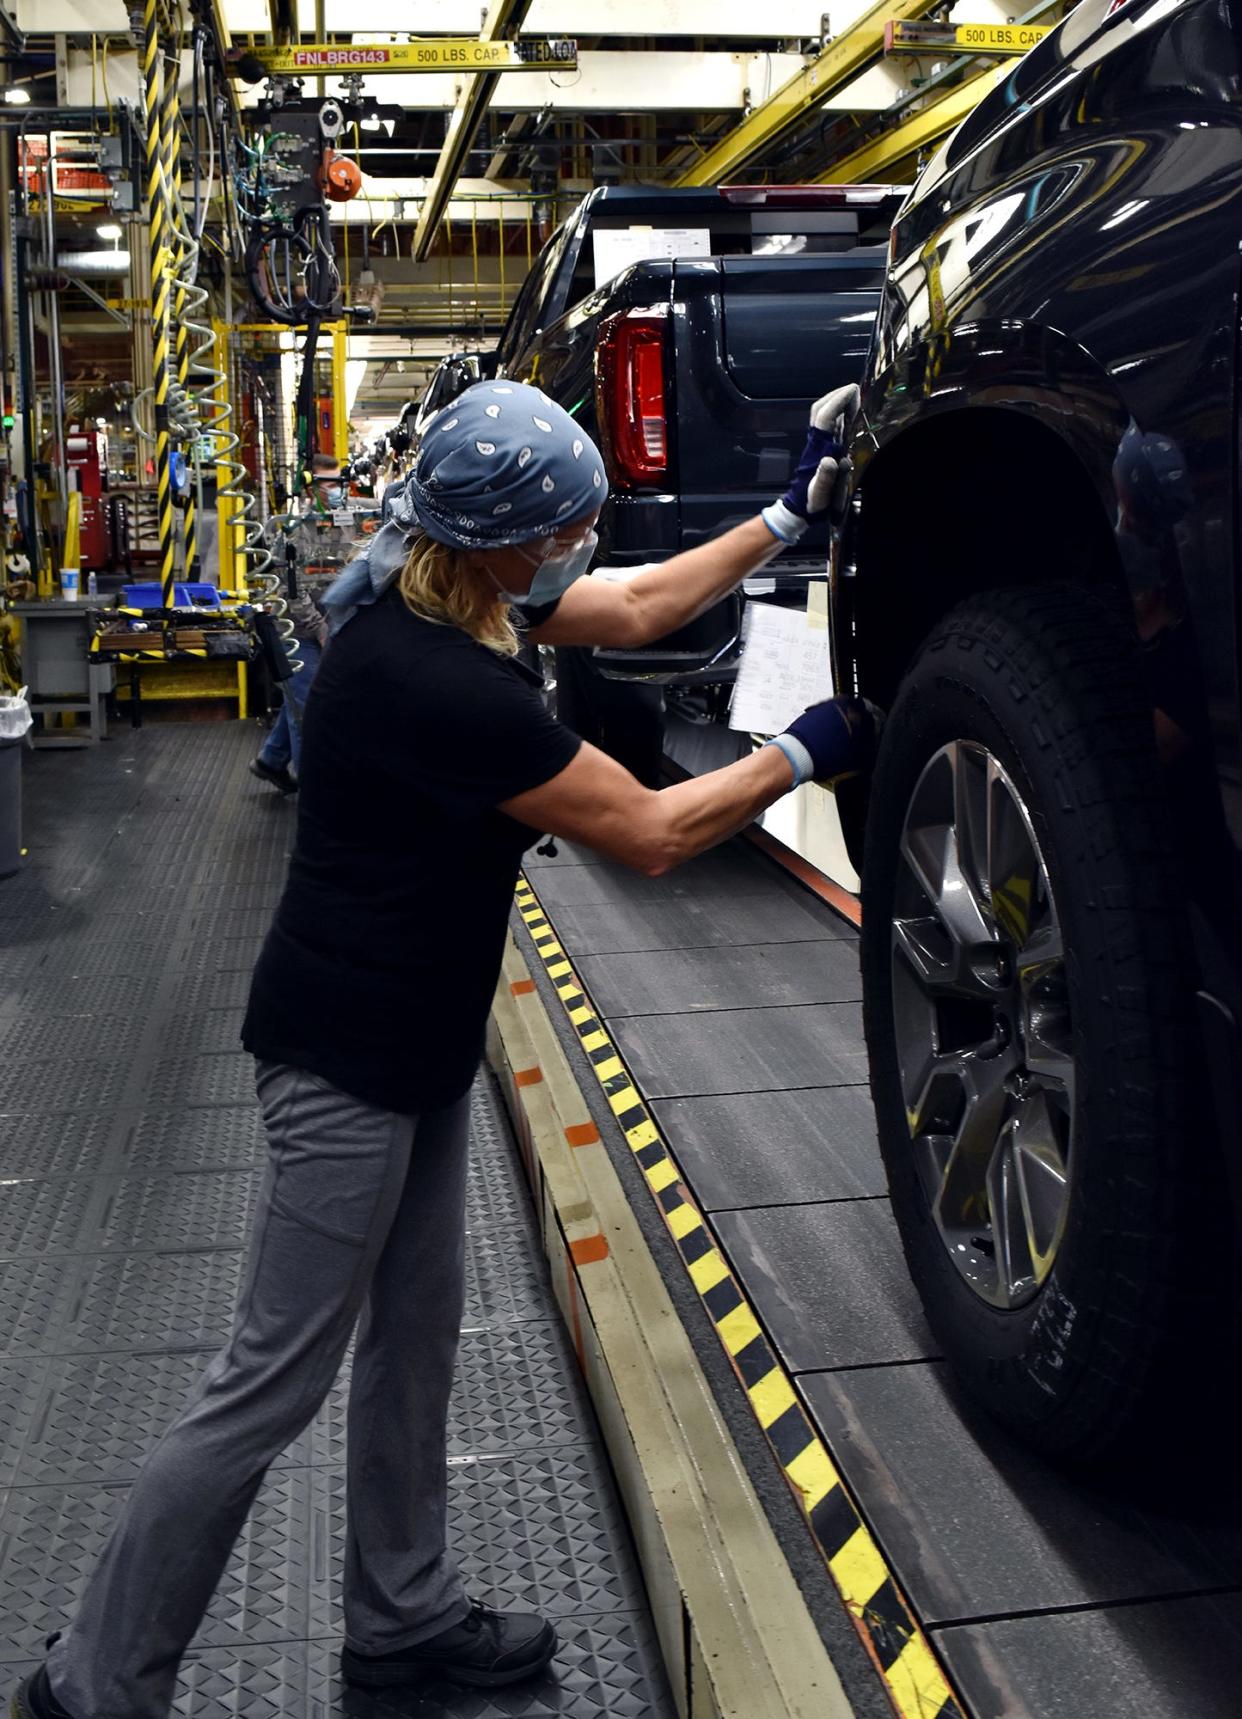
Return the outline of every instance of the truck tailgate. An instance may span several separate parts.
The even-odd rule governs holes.
[[[870,247],[865,251],[819,256],[752,257],[680,261],[675,265],[674,302],[685,299],[687,314],[675,320],[675,432],[683,546],[688,547],[751,515],[785,489],[804,444],[810,402],[823,392],[861,377],[883,280],[883,255]],[[827,544],[826,529],[812,534],[789,560],[823,568]]]

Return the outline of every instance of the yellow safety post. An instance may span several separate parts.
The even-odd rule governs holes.
[[[181,217],[181,189],[180,42],[183,21],[178,17],[176,32],[176,54],[169,56],[163,88],[161,124],[166,186],[170,188],[170,211],[175,255],[172,260],[176,275],[174,306],[176,369],[183,400],[188,394],[189,362],[188,332],[184,322],[186,291],[183,272],[187,261],[187,249],[178,230]],[[198,578],[199,564],[195,486],[190,484],[185,512],[185,564],[188,578]]]
[[[80,547],[81,493],[76,489],[70,492],[67,506],[64,545],[62,563],[65,568],[80,568]]]
[[[505,247],[506,238],[504,220],[504,202],[500,201],[497,206],[498,230],[499,292],[501,310],[506,309],[506,270]]]
[[[169,229],[162,173],[161,142],[161,67],[159,51],[157,0],[144,0],[143,25],[143,64],[146,125],[146,193],[150,237],[156,473],[160,578],[164,607],[173,607],[175,566],[171,486],[171,451],[168,414],[169,371],[171,330]]]
[[[331,380],[333,403],[333,456],[341,464],[348,459],[349,446],[347,414],[346,362],[347,358],[347,324],[341,320],[332,327],[332,347]]]

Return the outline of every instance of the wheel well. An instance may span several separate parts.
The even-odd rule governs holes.
[[[852,555],[858,570],[854,594],[854,649],[860,690],[883,706],[890,705],[906,667],[939,618],[974,592],[1005,586],[1071,581],[1126,589],[1110,523],[1085,467],[1055,433],[1016,411],[982,408],[941,415],[909,430],[874,458],[863,479],[860,533]]]

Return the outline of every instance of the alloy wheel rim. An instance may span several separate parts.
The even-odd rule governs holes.
[[[1027,807],[1011,778],[986,746],[959,740],[942,747],[924,767],[903,820],[891,937],[894,1030],[902,1093],[916,1171],[938,1232],[957,1271],[980,1300],[1003,1309],[1019,1308],[1035,1298],[1052,1269],[1065,1231],[1072,1173],[1076,1076],[1063,932],[1049,876]]]

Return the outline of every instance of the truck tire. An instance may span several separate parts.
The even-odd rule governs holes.
[[[1186,1391],[1220,1368],[1203,1368],[1219,1301],[1205,1245],[1203,1176],[1210,1179],[1184,922],[1137,647],[1123,619],[1082,589],[1040,586],[977,595],[942,620],[905,677],[884,733],[872,789],[865,847],[862,946],[867,1041],[881,1147],[906,1258],[937,1340],[968,1390],[1025,1441],[1056,1458],[1091,1464],[1187,1411]]]

